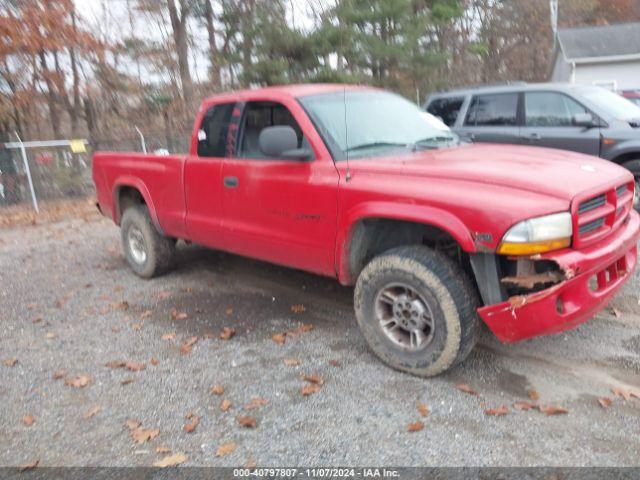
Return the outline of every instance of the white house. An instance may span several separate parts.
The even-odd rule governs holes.
[[[598,85],[614,90],[621,90],[640,89],[640,22],[562,29],[558,30],[550,81],[557,82],[566,82],[587,85]]]

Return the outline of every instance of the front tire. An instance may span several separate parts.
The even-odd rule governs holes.
[[[172,266],[175,253],[175,240],[161,235],[152,223],[147,207],[143,205],[136,205],[126,209],[121,219],[121,238],[125,256],[132,270],[139,276],[143,278],[152,278],[168,271]]]
[[[393,249],[373,259],[362,271],[356,284],[354,300],[357,322],[371,350],[384,362],[393,368],[423,377],[431,377],[439,374],[466,358],[476,343],[479,326],[478,318],[475,310],[476,298],[470,283],[455,263],[443,254],[422,246],[408,246]]]

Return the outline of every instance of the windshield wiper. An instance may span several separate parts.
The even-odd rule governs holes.
[[[346,152],[352,152],[350,151],[365,149],[381,147],[410,147],[406,143],[394,142],[371,142],[369,143],[365,143],[353,146],[346,149]]]
[[[415,151],[421,148],[430,149],[434,149],[439,148],[439,143],[446,142],[451,142],[456,140],[455,136],[447,135],[441,135],[437,136],[427,137],[417,141],[413,143],[412,148]]]

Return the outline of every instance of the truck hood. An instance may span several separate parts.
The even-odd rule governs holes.
[[[363,172],[449,179],[455,179],[471,182],[498,185],[519,190],[525,190],[570,201],[579,193],[591,190],[603,184],[609,184],[619,179],[620,183],[631,180],[632,176],[627,170],[611,162],[592,156],[566,151],[545,148],[495,144],[470,144],[456,147],[416,152],[407,156],[381,157],[353,160],[350,167],[354,173]]]

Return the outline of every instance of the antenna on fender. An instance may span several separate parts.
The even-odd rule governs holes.
[[[345,139],[346,151],[345,149],[346,157],[346,172],[345,181],[347,182],[351,180],[351,174],[349,160],[349,147],[348,136],[347,113],[346,89],[347,88],[343,84],[343,98],[344,110],[345,132]]]

